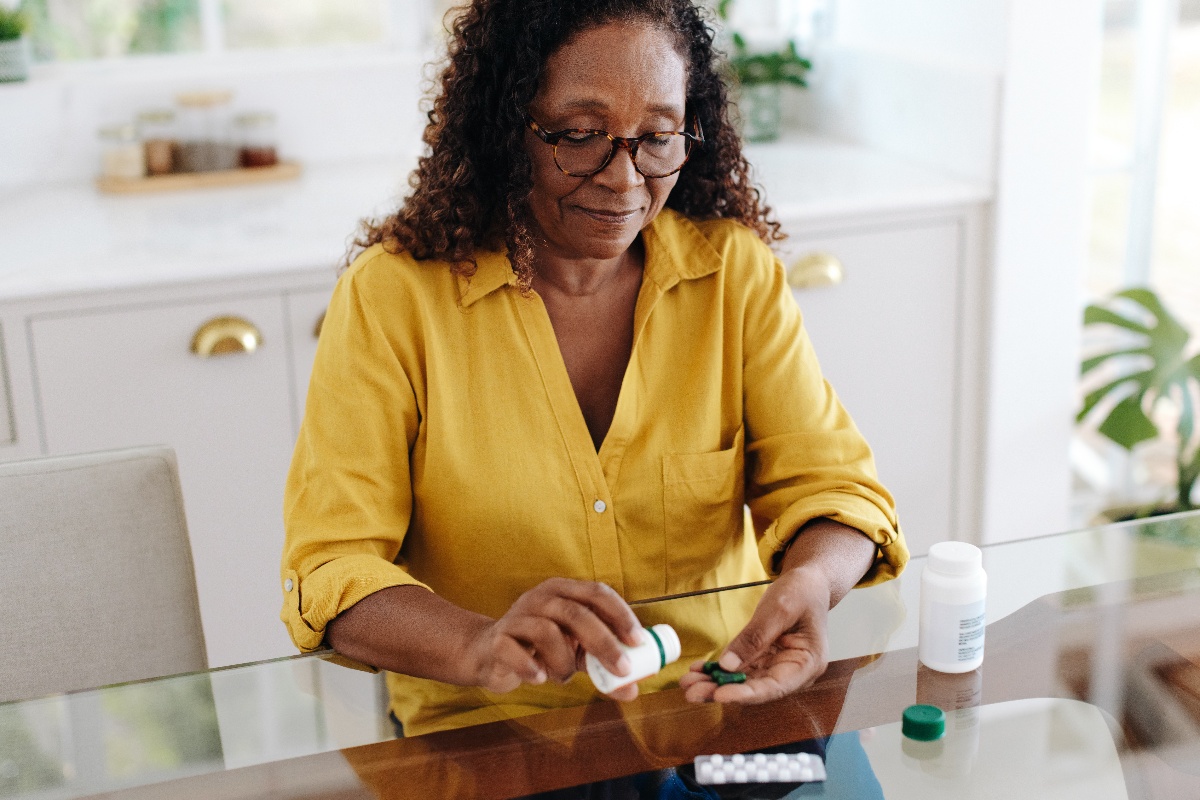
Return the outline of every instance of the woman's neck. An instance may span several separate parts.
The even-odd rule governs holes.
[[[644,263],[644,250],[640,235],[625,252],[613,259],[578,259],[562,258],[547,250],[536,251],[534,259],[534,288],[538,289],[539,283],[562,295],[574,297],[585,297],[602,293],[633,273],[640,277]]]

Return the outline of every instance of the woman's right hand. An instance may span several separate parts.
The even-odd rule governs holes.
[[[638,645],[641,625],[626,602],[610,587],[601,583],[553,577],[521,595],[504,616],[482,628],[469,645],[469,655],[476,677],[475,683],[494,693],[508,693],[524,683],[538,685],[550,679],[563,684],[576,672],[584,669],[584,654],[590,653],[615,675],[627,675],[631,665],[618,644]],[[637,695],[636,682],[609,695],[617,700],[629,700]]]

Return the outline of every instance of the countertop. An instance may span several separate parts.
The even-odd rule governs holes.
[[[414,158],[309,166],[300,179],[274,184],[143,195],[102,195],[89,183],[24,188],[0,193],[0,300],[300,271],[335,270],[361,217],[386,213],[399,202]],[[779,219],[792,221],[863,215],[987,202],[992,188],[956,179],[861,146],[821,138],[796,136],[777,143],[749,146],[746,152]]]

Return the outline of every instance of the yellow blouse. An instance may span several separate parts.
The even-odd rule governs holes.
[[[536,293],[522,297],[505,254],[481,253],[471,279],[453,275],[447,264],[386,253],[379,245],[362,253],[339,281],[325,318],[285,497],[286,538],[282,562],[283,620],[301,651],[320,647],[327,622],[366,596],[389,586],[419,583],[464,608],[499,618],[523,592],[554,575],[605,582],[630,601],[761,579],[798,528],[813,518],[830,517],[862,531],[880,546],[865,585],[897,576],[908,558],[890,494],[877,481],[871,451],[822,375],[779,261],[754,233],[733,221],[694,221],[665,209],[643,233],[646,267],[635,310],[635,340],[611,426],[597,453],[579,408],[546,309]],[[410,734],[587,702],[597,696],[585,675],[563,685],[526,686],[506,695],[389,674],[393,710]],[[670,622],[682,636],[684,658],[642,687],[649,691],[675,681],[690,661],[725,646],[749,618],[757,593],[741,591],[734,596],[706,595],[642,608],[643,623]],[[744,525],[743,504],[748,505],[753,526]]]

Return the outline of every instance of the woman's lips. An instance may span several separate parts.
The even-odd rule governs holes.
[[[638,213],[638,209],[618,211],[581,207],[577,207],[581,212],[595,220],[607,225],[622,225],[628,222]]]

